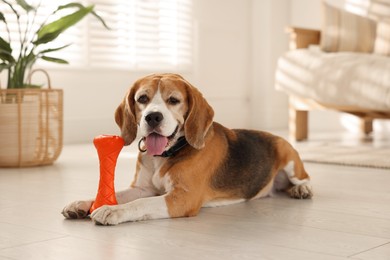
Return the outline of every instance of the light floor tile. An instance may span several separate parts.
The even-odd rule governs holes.
[[[233,246],[226,246],[221,239],[217,244],[215,240],[209,241],[207,240],[198,245],[199,240],[191,241],[191,239],[175,240],[174,245],[172,240],[160,240],[158,247],[154,244],[142,244],[140,239],[135,244],[120,245],[110,242],[94,240],[89,240],[70,237],[65,238],[55,239],[13,248],[7,249],[0,251],[0,255],[16,260],[39,260],[43,259],[48,260],[70,260],[99,259],[103,260],[110,259],[154,259],[159,259],[163,260],[167,259],[212,259],[234,259],[238,260],[245,259],[297,259],[308,260],[315,259],[320,260],[324,259],[333,260],[347,260],[345,258],[329,255],[325,255],[279,247],[240,243]],[[204,247],[206,241],[211,243],[208,246]],[[187,242],[193,245],[189,246]],[[219,245],[219,247],[214,246]]]
[[[19,226],[11,224],[5,223],[0,222],[0,256],[1,254],[1,249],[12,247],[25,244],[37,242],[56,238],[63,237],[64,235],[40,230],[27,227],[23,226]]]
[[[23,260],[27,259],[32,260],[63,260],[61,259],[68,260],[70,259],[75,260],[81,260],[90,259],[99,260],[116,259],[120,260],[139,259],[158,259],[158,255],[147,251],[140,251],[134,248],[118,246],[110,243],[80,239],[72,237],[66,237],[64,238],[51,240],[7,249],[0,251],[0,255],[17,260]]]

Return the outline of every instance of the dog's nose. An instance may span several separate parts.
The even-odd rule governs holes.
[[[160,123],[164,118],[162,114],[163,113],[157,112],[153,112],[149,114],[145,117],[145,119],[149,126],[154,128],[155,127],[159,125]]]

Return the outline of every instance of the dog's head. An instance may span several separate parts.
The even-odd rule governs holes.
[[[169,149],[176,141],[179,137],[184,135],[191,146],[199,150],[204,147],[204,139],[212,123],[213,119],[214,111],[203,97],[201,93],[181,76],[174,74],[153,74],[137,80],[127,93],[124,99],[117,109],[115,115],[116,124],[120,127],[126,146],[133,142],[137,135],[137,131],[139,131],[139,135],[145,138],[145,144],[150,155],[159,155],[165,150]]]

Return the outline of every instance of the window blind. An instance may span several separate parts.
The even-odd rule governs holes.
[[[150,69],[188,67],[192,62],[192,33],[191,10],[191,0],[94,0],[93,3],[96,4],[96,8],[106,20],[107,24],[113,29],[109,31],[102,30],[101,26],[97,20],[93,19],[89,19],[90,36],[88,45],[90,46],[89,53],[91,66],[98,67],[120,67],[125,68]]]
[[[51,53],[51,56],[67,60],[74,67],[107,68],[137,70],[188,69],[192,63],[192,27],[191,0],[89,0],[81,2],[85,5],[93,4],[97,13],[104,19],[111,30],[105,29],[98,20],[91,16],[68,30],[52,43],[46,44],[45,49],[58,47],[72,42],[72,45],[60,51]],[[29,3],[37,5],[41,2],[42,10],[35,20],[42,21],[60,4],[68,3],[70,1],[56,0],[36,0]],[[41,60],[39,65],[46,66],[64,66],[50,63]],[[11,27],[13,36],[17,35],[16,19]],[[2,6],[1,11],[6,13],[10,11]]]
[[[366,16],[367,14],[368,9],[370,5],[370,0],[345,0],[345,10],[347,10],[349,12],[357,14],[357,15]]]

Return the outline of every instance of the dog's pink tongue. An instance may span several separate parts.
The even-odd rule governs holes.
[[[153,133],[146,137],[145,143],[147,150],[148,154],[153,156],[156,155],[160,155],[164,152],[165,148],[166,147],[168,142],[168,138],[155,133]]]

